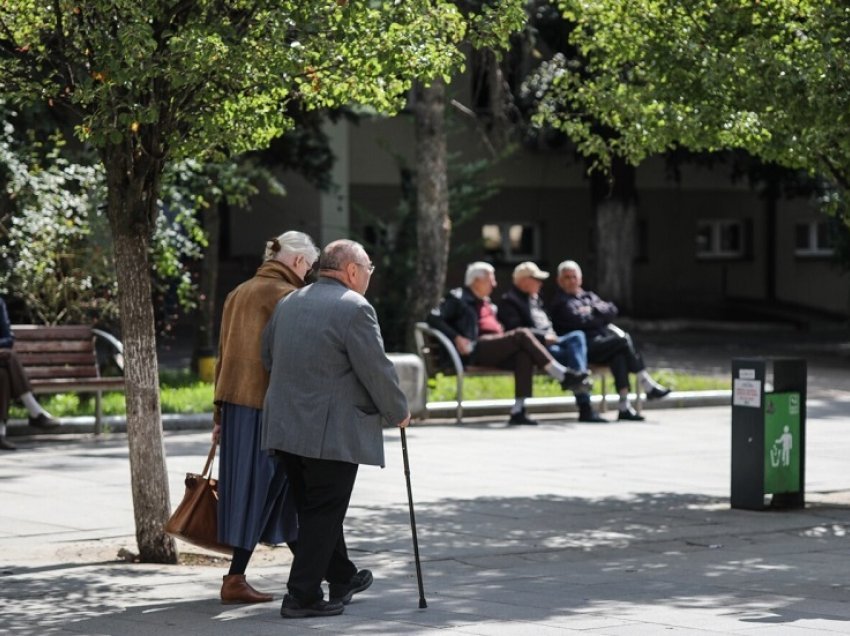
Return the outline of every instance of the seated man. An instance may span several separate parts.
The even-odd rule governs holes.
[[[550,315],[556,332],[560,335],[579,328],[585,332],[587,339],[589,362],[606,364],[610,367],[619,395],[619,420],[641,421],[645,419],[632,408],[629,399],[629,373],[636,373],[649,400],[664,398],[671,391],[653,380],[648,371],[630,336],[610,324],[618,314],[617,305],[602,300],[599,296],[582,288],[582,270],[576,262],[568,260],[558,265],[558,290],[550,305]]]
[[[542,368],[548,374],[559,381],[565,390],[578,386],[587,379],[587,374],[569,369],[553,358],[528,329],[517,329],[506,332],[496,316],[496,309],[489,297],[496,285],[494,269],[490,264],[483,262],[474,262],[467,267],[464,287],[451,290],[438,307],[431,312],[428,318],[429,325],[445,334],[455,345],[465,365],[473,364],[487,366],[495,366],[513,370],[515,381],[515,404],[512,408],[509,425],[534,425],[538,423],[526,416],[525,399],[531,396],[534,366]]]
[[[498,305],[498,318],[506,330],[527,327],[549,351],[556,360],[565,366],[580,371],[587,371],[587,347],[585,333],[580,330],[572,330],[558,337],[545,310],[539,293],[543,283],[549,276],[548,272],[541,271],[535,263],[529,261],[517,265],[513,273],[513,286],[502,297]],[[573,390],[579,410],[579,422],[607,422],[591,406],[590,393],[587,386],[583,385]]]

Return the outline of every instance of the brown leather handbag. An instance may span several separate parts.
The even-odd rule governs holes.
[[[166,533],[194,545],[210,550],[223,553],[228,555],[232,554],[232,547],[219,542],[217,536],[217,513],[218,503],[217,480],[212,478],[211,470],[218,443],[214,441],[201,475],[187,472],[185,480],[185,491],[183,499],[164,526]]]

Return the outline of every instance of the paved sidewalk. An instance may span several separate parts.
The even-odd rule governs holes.
[[[356,598],[341,617],[284,621],[277,613],[289,566],[288,550],[261,546],[248,571],[257,588],[276,593],[276,602],[252,606],[221,606],[216,599],[226,563],[167,566],[128,563],[117,559],[118,550],[136,550],[125,437],[119,433],[102,437],[62,435],[20,439],[20,451],[0,455],[0,633],[37,635],[332,634],[691,634],[708,633],[783,634],[850,633],[850,471],[849,398],[842,394],[837,400],[809,402],[806,509],[788,512],[752,512],[729,509],[730,453],[730,411],[728,407],[652,410],[646,423],[579,424],[573,416],[547,416],[539,427],[511,427],[484,417],[463,426],[435,423],[409,429],[408,440],[428,609],[419,610],[398,430],[386,430],[388,468],[361,468],[347,524],[348,544],[358,565],[374,570],[376,583]],[[166,436],[172,502],[180,500],[183,473],[200,469],[208,447],[209,432],[171,431]]]

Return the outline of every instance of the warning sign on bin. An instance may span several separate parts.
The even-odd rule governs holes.
[[[733,391],[733,405],[738,406],[758,408],[761,406],[761,399],[762,385],[760,380],[754,380],[738,378],[734,380]]]

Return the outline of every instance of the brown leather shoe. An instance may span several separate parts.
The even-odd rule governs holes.
[[[222,604],[256,603],[263,602],[269,602],[273,600],[272,595],[261,593],[256,590],[247,582],[244,574],[224,575],[220,594]]]

